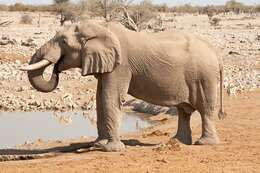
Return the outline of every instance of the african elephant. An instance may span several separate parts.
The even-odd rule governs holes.
[[[100,146],[106,151],[120,151],[124,149],[124,144],[120,141],[119,128],[122,104],[127,94],[154,104],[169,107],[176,106],[178,111],[178,127],[176,135],[174,137],[183,143],[188,144],[192,144],[192,140],[190,124],[190,117],[193,112],[197,110],[201,115],[202,123],[202,136],[194,143],[199,145],[210,144],[216,144],[220,142],[213,121],[213,114],[216,104],[218,82],[220,78],[220,103],[219,118],[224,116],[222,100],[222,61],[210,45],[201,39],[189,34],[173,31],[167,31],[159,33],[147,33],[135,32],[128,30],[121,25],[116,23],[96,23],[88,21],[84,23],[71,25],[59,32],[49,41],[39,49],[36,52],[32,57],[29,65],[22,67],[21,70],[28,71],[29,80],[32,86],[39,91],[46,92],[51,92],[57,87],[59,80],[59,73],[70,68],[81,68],[83,76],[90,75],[94,75],[98,81],[96,98],[97,108],[97,121],[98,137],[95,142],[96,145]],[[49,81],[45,81],[42,76],[44,69],[51,64],[55,64],[52,76]]]

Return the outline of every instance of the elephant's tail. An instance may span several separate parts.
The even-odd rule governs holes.
[[[223,99],[223,67],[221,64],[220,71],[220,107],[218,115],[219,119],[224,119],[226,117],[226,113],[224,112]]]

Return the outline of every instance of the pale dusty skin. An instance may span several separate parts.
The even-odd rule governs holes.
[[[218,144],[219,140],[213,120],[213,114],[216,107],[217,87],[219,79],[221,80],[220,92],[221,94],[221,108],[219,114],[220,118],[224,116],[222,105],[222,62],[210,45],[202,40],[191,35],[172,31],[164,32],[155,34],[139,33],[133,32],[126,29],[122,26],[114,23],[104,24],[97,24],[90,22],[70,26],[61,31],[52,39],[39,49],[32,58],[30,64],[39,65],[37,68],[25,67],[22,70],[28,70],[28,74],[30,82],[37,90],[44,92],[49,92],[53,90],[57,87],[59,79],[59,72],[72,68],[82,68],[82,75],[94,75],[98,79],[97,96],[97,117],[98,137],[95,142],[95,146],[100,147],[105,151],[120,151],[124,149],[124,144],[120,141],[119,130],[121,111],[121,107],[127,93],[135,97],[157,105],[166,106],[176,106],[179,113],[177,134],[173,137],[186,144],[192,144],[192,140],[190,124],[190,117],[196,109],[200,114],[202,121],[202,132],[201,137],[194,143],[199,145],[210,144]],[[52,63],[56,64],[50,81],[46,81],[41,77],[45,67]],[[43,59],[49,61],[49,63],[42,65]]]

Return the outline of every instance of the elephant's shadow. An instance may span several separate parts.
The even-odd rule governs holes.
[[[69,145],[63,146],[54,147],[43,149],[0,149],[0,162],[3,161],[25,160],[29,160],[33,159],[42,158],[52,157],[63,154],[68,153],[77,153],[95,151],[102,151],[102,149],[100,148],[93,147],[93,142],[86,142],[84,143],[73,143]],[[138,140],[134,139],[129,139],[127,140],[122,140],[123,143],[127,146],[146,146],[148,147],[155,146],[158,144],[143,143]]]

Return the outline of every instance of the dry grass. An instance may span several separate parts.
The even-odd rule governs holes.
[[[23,24],[32,24],[33,20],[33,18],[29,15],[27,14],[25,14],[21,16],[20,23]]]
[[[25,5],[21,3],[16,3],[16,4],[8,6],[7,7],[8,9],[6,10],[11,11],[16,11],[31,12],[41,11],[41,12],[45,11],[52,12],[56,10],[55,7],[55,5]]]
[[[0,11],[9,11],[9,6],[0,4]]]
[[[260,12],[260,5],[257,5],[254,10],[256,12]]]

